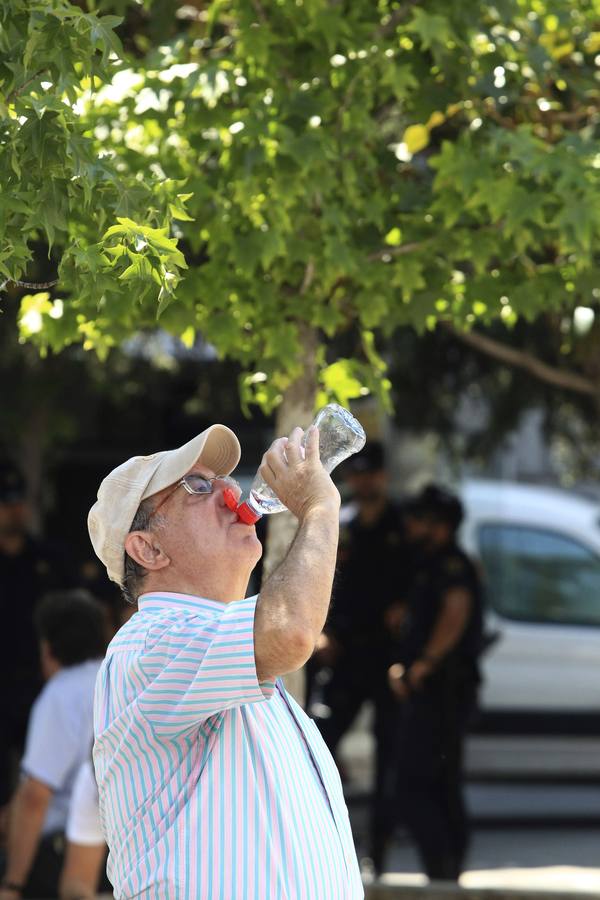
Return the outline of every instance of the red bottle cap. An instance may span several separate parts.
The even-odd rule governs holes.
[[[254,512],[245,501],[236,509],[240,521],[248,525],[253,525],[262,517]]]
[[[262,517],[253,512],[246,502],[244,502],[238,506],[237,500],[234,491],[230,488],[226,488],[223,492],[223,496],[226,506],[231,510],[236,512],[240,521],[248,525],[253,525]]]
[[[238,502],[236,496],[234,492],[231,488],[226,488],[223,492],[223,498],[227,507],[233,511],[237,511],[238,506]]]

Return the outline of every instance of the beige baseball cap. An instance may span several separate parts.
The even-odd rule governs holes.
[[[124,573],[124,542],[140,504],[144,500],[178,481],[199,461],[218,475],[228,475],[238,464],[241,453],[239,441],[233,431],[221,424],[216,423],[179,448],[131,458],[116,468],[102,481],[97,494],[97,501],[90,510],[88,517],[88,528],[92,544],[97,555],[106,567],[110,579],[121,585]]]

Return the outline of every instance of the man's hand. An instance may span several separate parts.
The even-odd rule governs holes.
[[[410,667],[407,674],[407,678],[410,688],[416,691],[421,690],[426,680],[431,674],[433,670],[432,664],[426,660],[418,659]]]
[[[12,890],[8,888],[0,888],[0,900],[18,900],[22,895],[20,891]]]
[[[411,693],[421,691],[426,680],[431,674],[433,670],[432,664],[428,660],[421,659],[416,661],[407,669],[398,663],[391,666],[388,670],[388,681],[391,691],[398,699],[403,701],[407,699]]]
[[[319,435],[317,427],[311,426],[308,431],[305,451],[302,446],[303,430],[298,427],[293,430],[289,437],[276,440],[264,454],[259,470],[266,483],[274,490],[283,504],[302,522],[308,514],[319,510],[335,514],[339,513],[340,497],[338,490],[329,475],[322,466],[319,455]]]
[[[408,698],[410,691],[405,679],[405,668],[401,664],[397,663],[391,666],[388,670],[388,681],[391,691],[398,700],[404,701]]]

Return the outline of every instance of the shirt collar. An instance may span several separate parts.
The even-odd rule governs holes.
[[[177,609],[190,611],[196,614],[222,612],[226,604],[220,601],[183,593],[162,591],[142,594],[138,599],[138,606],[141,611],[155,611],[167,609],[173,610]]]

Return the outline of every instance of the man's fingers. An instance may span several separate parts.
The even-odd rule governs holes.
[[[277,451],[281,451],[286,445],[288,441],[288,437],[280,437],[273,441],[272,443],[263,455],[263,458],[272,453]]]
[[[307,432],[306,449],[306,459],[313,462],[319,460],[319,431],[317,427],[313,425],[311,425]]]
[[[272,472],[275,478],[278,472],[286,465],[285,451],[288,441],[288,437],[283,437],[274,441],[270,447],[263,456],[261,466],[267,466]]]
[[[273,443],[263,458],[276,473],[288,464],[294,464],[303,460],[305,455],[302,445],[302,438],[304,433],[301,427],[294,428],[289,437],[282,437],[273,442]]]
[[[286,447],[286,455],[288,462],[292,464],[301,461],[303,457],[301,442],[304,433],[301,427],[295,427],[289,437]]]
[[[301,445],[302,438],[304,433],[302,428],[300,426],[296,426],[292,431],[288,439],[289,443],[299,448]]]
[[[268,485],[272,487],[274,482],[278,479],[276,474],[264,457],[263,456],[263,460],[259,468],[259,473],[263,479]]]
[[[272,443],[271,449],[275,449],[281,453],[285,450],[289,439],[285,436],[277,439]]]
[[[274,441],[263,456],[263,460],[268,460],[270,465],[275,461],[279,460],[284,461],[285,459],[285,451],[288,441],[288,437],[281,437]]]

